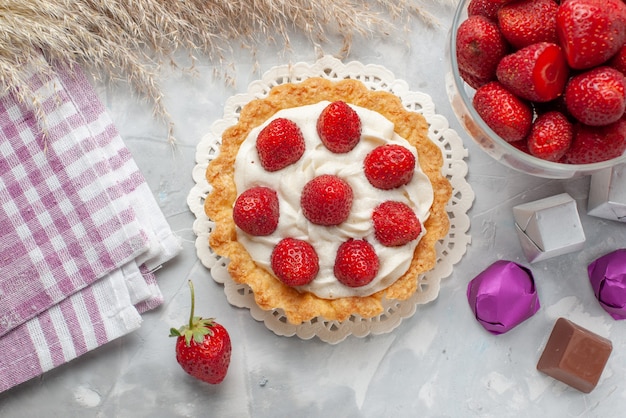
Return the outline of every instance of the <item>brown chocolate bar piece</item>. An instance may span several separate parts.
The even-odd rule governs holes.
[[[537,365],[538,370],[568,385],[585,393],[589,393],[595,388],[607,362],[612,350],[612,345],[611,341],[592,332],[564,318],[559,318],[556,322]]]

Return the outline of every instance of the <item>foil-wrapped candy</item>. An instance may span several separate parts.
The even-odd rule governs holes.
[[[588,274],[593,291],[601,306],[616,320],[626,319],[626,249],[619,249],[598,258],[588,265]]]
[[[575,201],[567,192],[542,199],[515,206],[513,210],[516,230],[524,253],[528,261],[532,263],[584,249],[586,239]]]
[[[621,222],[626,222],[626,164],[620,164],[599,171],[592,174],[589,189],[589,195],[587,209],[589,215]]]
[[[507,332],[535,314],[541,306],[539,301],[532,272],[527,268],[511,261],[500,260],[495,262],[469,282],[467,289],[467,296],[470,307],[479,323],[488,331],[495,335]]]

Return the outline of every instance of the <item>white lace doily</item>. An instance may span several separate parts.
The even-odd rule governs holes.
[[[338,343],[350,335],[361,337],[389,332],[397,327],[403,319],[411,316],[415,313],[417,305],[432,301],[438,296],[441,280],[451,274],[453,266],[462,258],[472,238],[467,234],[470,224],[467,212],[474,200],[474,193],[466,180],[467,166],[464,160],[468,155],[457,132],[449,128],[446,118],[435,113],[434,104],[430,96],[423,93],[410,91],[406,82],[395,78],[391,72],[378,65],[365,65],[359,62],[344,63],[332,57],[324,57],[312,64],[300,63],[275,67],[265,73],[261,79],[251,83],[246,93],[233,96],[225,103],[224,117],[214,123],[198,145],[196,155],[196,165],[192,173],[196,184],[189,193],[187,203],[196,217],[193,227],[196,236],[196,248],[199,259],[209,269],[214,280],[224,285],[224,289],[228,302],[235,306],[249,309],[253,318],[264,323],[267,328],[281,336],[297,336],[303,339],[317,338],[329,343]],[[204,200],[211,189],[205,178],[206,167],[219,151],[223,131],[238,122],[240,110],[245,104],[254,99],[266,97],[272,87],[286,83],[296,83],[311,77],[323,77],[331,80],[358,79],[372,90],[382,90],[391,92],[399,97],[406,108],[422,114],[429,124],[429,136],[442,150],[444,157],[442,172],[449,180],[453,188],[452,197],[447,206],[450,220],[450,230],[447,236],[437,243],[437,262],[435,268],[419,278],[418,291],[407,301],[383,300],[384,311],[376,317],[368,319],[354,316],[343,322],[325,320],[318,318],[297,326],[289,323],[280,309],[266,311],[258,308],[250,287],[233,282],[227,270],[228,260],[217,255],[208,245],[208,237],[214,225],[204,212]]]

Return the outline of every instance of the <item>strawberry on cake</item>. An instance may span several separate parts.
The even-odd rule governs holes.
[[[297,324],[319,317],[328,320],[344,321],[354,314],[368,319],[383,312],[382,299],[406,300],[418,290],[417,277],[434,267],[436,262],[435,244],[448,233],[449,221],[445,207],[451,195],[451,186],[441,173],[443,158],[439,147],[429,139],[427,121],[417,113],[406,110],[396,96],[388,92],[372,91],[358,80],[331,81],[312,77],[300,83],[288,83],[273,87],[266,98],[252,101],[242,109],[238,123],[224,132],[220,152],[207,168],[206,177],[213,189],[205,201],[205,213],[216,224],[208,240],[214,252],[229,259],[228,269],[234,281],[249,285],[259,306],[265,310],[281,309],[290,323]]]

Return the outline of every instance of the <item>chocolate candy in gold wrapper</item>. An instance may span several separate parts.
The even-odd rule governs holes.
[[[612,345],[611,341],[592,332],[564,318],[559,318],[556,322],[537,365],[538,370],[584,393],[589,393],[595,388],[604,369],[612,350]]]

